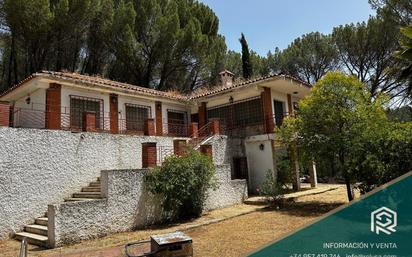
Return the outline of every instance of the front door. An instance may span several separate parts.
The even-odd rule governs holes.
[[[248,173],[247,158],[245,157],[234,157],[233,160],[233,170],[232,179],[248,179]]]
[[[275,120],[276,126],[281,126],[283,121],[284,115],[284,106],[283,108],[284,103],[280,101],[274,100],[274,104]]]

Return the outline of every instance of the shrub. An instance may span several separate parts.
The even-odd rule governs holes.
[[[276,159],[277,159],[277,172],[276,176],[270,169],[266,172],[265,179],[262,185],[260,190],[260,194],[266,196],[271,204],[281,206],[283,202],[284,195],[288,190],[287,184],[292,182],[292,175],[290,171],[289,160],[288,160],[286,152],[280,152]]]
[[[202,212],[204,203],[207,196],[207,190],[216,186],[216,181],[214,176],[215,172],[215,168],[211,158],[200,153],[192,149],[188,149],[187,154],[183,156],[173,156],[167,157],[162,166],[149,171],[146,176],[146,184],[149,191],[155,194],[161,194],[163,201],[162,205],[165,211],[169,213],[168,219],[172,220],[181,219],[186,219],[199,216]]]

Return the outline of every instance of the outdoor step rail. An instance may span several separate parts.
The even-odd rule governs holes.
[[[207,138],[211,136],[211,126],[212,122],[209,121],[209,122],[205,124],[205,125],[198,129],[197,136],[193,135],[194,134],[190,135],[191,140],[189,142],[192,147],[196,149],[197,148],[198,148],[201,143]]]
[[[25,236],[21,242],[20,246],[19,257],[27,257],[28,249],[28,244],[27,239]]]
[[[166,158],[175,154],[173,146],[158,146],[157,149],[157,163],[160,167]]]

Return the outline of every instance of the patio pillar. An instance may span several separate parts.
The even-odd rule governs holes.
[[[49,87],[46,91],[46,128],[49,129],[54,129],[58,130],[61,129],[61,84],[51,83]]]
[[[293,106],[292,101],[291,94],[287,94],[287,99],[288,111],[288,115],[293,115],[294,109],[293,111]]]
[[[262,105],[264,124],[264,129],[266,133],[273,133],[274,131],[274,119],[273,115],[272,104],[271,89],[264,86],[264,90],[261,94]]]
[[[210,118],[211,125],[210,130],[212,135],[219,135],[220,133],[220,128],[221,130],[220,124],[220,120],[217,118],[212,118],[211,120]]]
[[[0,126],[4,126],[9,127],[10,125],[10,104],[7,102],[0,102]]]
[[[116,94],[110,94],[110,132],[113,134],[118,134],[119,130],[118,113],[118,95]]]
[[[156,129],[156,135],[158,136],[162,136],[163,134],[162,110],[162,103],[159,101],[158,100],[155,104],[155,111]]]
[[[84,112],[83,123],[83,131],[90,132],[95,132],[97,131],[96,126],[96,113],[92,112]]]
[[[202,102],[198,108],[198,114],[199,128],[201,128],[206,125],[207,121],[207,106],[206,102]]]
[[[188,136],[191,136],[193,138],[198,138],[198,123],[196,122],[191,122],[191,124],[189,126],[189,131],[190,135]]]
[[[308,166],[310,178],[311,187],[314,188],[318,187],[317,186],[317,178],[316,165],[314,161],[309,161]]]
[[[150,136],[154,136],[156,135],[155,130],[155,123],[154,119],[150,118],[148,119],[146,119],[144,123],[144,135]]]

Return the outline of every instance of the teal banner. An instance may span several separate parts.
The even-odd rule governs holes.
[[[314,223],[288,236],[265,247],[250,255],[250,257],[363,257],[395,257],[412,256],[412,173],[409,173],[368,194],[364,197],[332,212]]]

